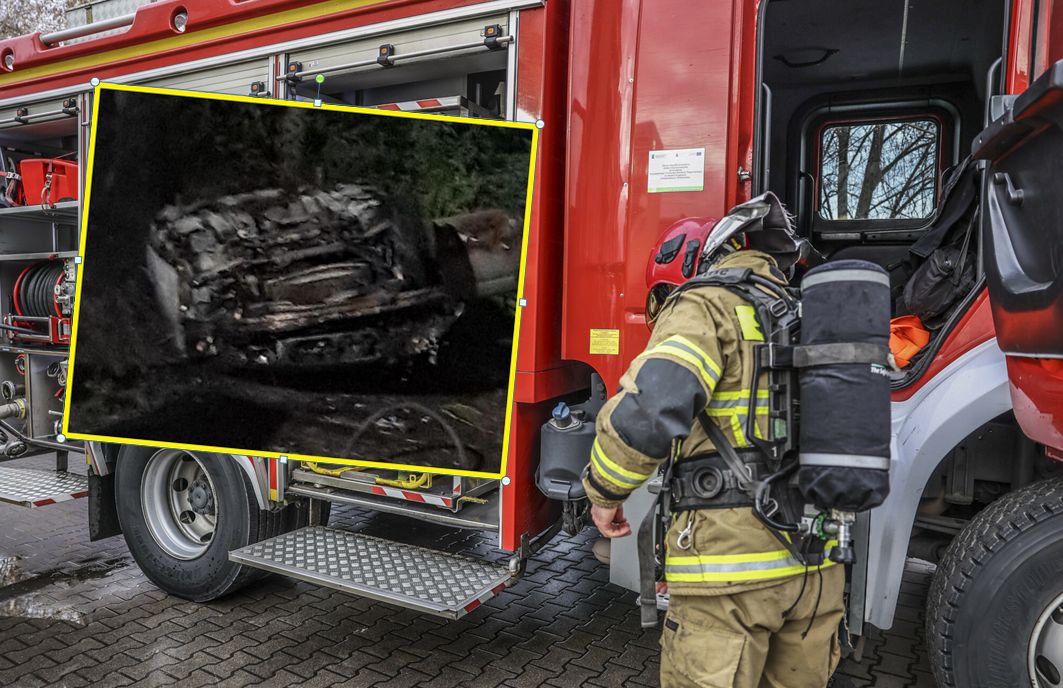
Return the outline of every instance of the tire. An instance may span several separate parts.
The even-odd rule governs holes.
[[[930,659],[938,685],[942,688],[1010,687],[1031,686],[1046,688],[1063,685],[1063,651],[1055,648],[1063,647],[1063,582],[1063,479],[1052,479],[1009,493],[979,513],[950,545],[936,571],[928,596],[927,631]],[[1036,678],[1031,680],[1031,666]]]
[[[250,480],[231,458],[225,455],[124,445],[119,452],[115,474],[116,503],[124,537],[133,557],[146,576],[164,592],[201,603],[219,598],[266,574],[228,560],[229,551],[281,534],[292,524],[288,510],[272,511],[259,509]],[[179,491],[175,485],[183,479],[186,486]],[[212,492],[213,501],[203,496],[205,492]],[[164,491],[168,484],[173,490]]]

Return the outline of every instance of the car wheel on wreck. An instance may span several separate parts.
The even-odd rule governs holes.
[[[148,578],[165,592],[195,601],[209,601],[233,592],[265,574],[228,560],[230,551],[308,524],[305,505],[293,505],[277,511],[260,510],[249,477],[226,455],[124,445],[119,452],[115,475],[115,485],[119,519],[126,542],[136,562]]]
[[[969,688],[1003,686],[1033,686],[1039,688],[1063,686],[1063,479],[1042,481],[1006,495],[978,514],[954,540],[937,568],[928,599],[927,632],[930,658],[938,684],[944,688]]]

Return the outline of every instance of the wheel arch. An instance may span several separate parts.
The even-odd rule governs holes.
[[[238,465],[250,479],[259,508],[264,510],[270,508],[268,485],[269,483],[267,459],[243,455],[224,454],[219,457],[228,457],[235,461]]]
[[[939,373],[912,398],[893,404],[891,451],[893,460],[890,478],[891,492],[884,504],[863,517],[868,521],[868,540],[864,616],[864,621],[882,629],[889,629],[893,623],[909,541],[920,500],[932,476],[951,450],[979,427],[1011,409],[1012,404],[1004,356],[993,339],[980,345]]]
[[[245,455],[225,454],[211,454],[200,452],[191,452],[197,456],[204,457],[212,456],[220,460],[233,460],[250,480],[256,500],[260,509],[266,510],[270,508],[270,502],[268,498],[268,468],[267,459]],[[115,450],[115,461],[119,453]]]

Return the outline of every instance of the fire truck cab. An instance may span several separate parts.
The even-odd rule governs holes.
[[[0,468],[0,500],[32,506],[87,494],[92,537],[123,534],[142,569],[164,590],[202,601],[220,596],[267,570],[455,618],[470,611],[517,576],[540,542],[581,526],[581,503],[547,498],[536,486],[541,431],[558,401],[593,409],[647,342],[645,267],[660,232],[682,217],[716,217],[759,192],[774,191],[793,213],[798,229],[829,259],[862,258],[887,268],[899,295],[913,276],[904,270],[914,245],[944,223],[957,169],[973,186],[955,236],[957,297],[930,325],[930,342],[893,381],[891,496],[857,523],[857,562],[849,571],[848,628],[853,637],[892,625],[907,556],[938,564],[928,606],[926,635],[939,685],[1059,685],[1063,669],[1063,489],[1058,461],[1063,455],[1060,187],[1051,169],[1060,145],[1063,17],[1052,0],[942,0],[935,3],[809,0],[634,1],[584,0],[348,0],[335,2],[164,0],[135,9],[97,3],[89,24],[0,41],[0,141],[7,168],[28,158],[85,160],[93,79],[284,99],[316,99],[315,74],[327,74],[320,96],[327,102],[538,122],[541,126],[507,472],[499,482],[439,475],[428,485],[382,470],[354,478],[325,474],[297,461],[90,444],[88,481],[65,471],[66,454],[81,449],[56,437],[71,305],[64,284],[76,268],[79,202],[31,198],[0,210],[0,313],[8,326],[0,353],[0,375],[21,407],[0,426],[9,445],[60,453],[55,474]],[[450,525],[497,532],[509,566],[472,562],[325,527],[333,503],[347,503]],[[201,475],[231,515],[197,531],[182,520],[185,486]],[[20,277],[58,262],[56,312],[19,311]],[[634,542],[614,541],[611,581],[637,589]],[[348,553],[338,569],[313,554],[331,549]],[[630,503],[635,520],[651,499],[642,492]],[[121,477],[134,461],[146,467],[132,482]]]

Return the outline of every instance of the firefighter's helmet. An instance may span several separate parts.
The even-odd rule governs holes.
[[[652,323],[664,302],[674,289],[698,273],[698,268],[703,256],[702,250],[718,220],[711,217],[684,218],[671,225],[659,238],[646,269],[646,282],[649,290],[647,298],[646,311],[647,321]]]
[[[646,316],[649,323],[654,321],[668,296],[676,287],[706,270],[724,255],[746,248],[763,251],[774,257],[779,268],[790,277],[798,263],[816,254],[807,241],[797,236],[785,208],[773,193],[767,192],[733,208],[723,219],[717,220],[707,217],[683,219],[670,226],[659,239],[647,268],[646,277],[648,292],[646,307]]]

